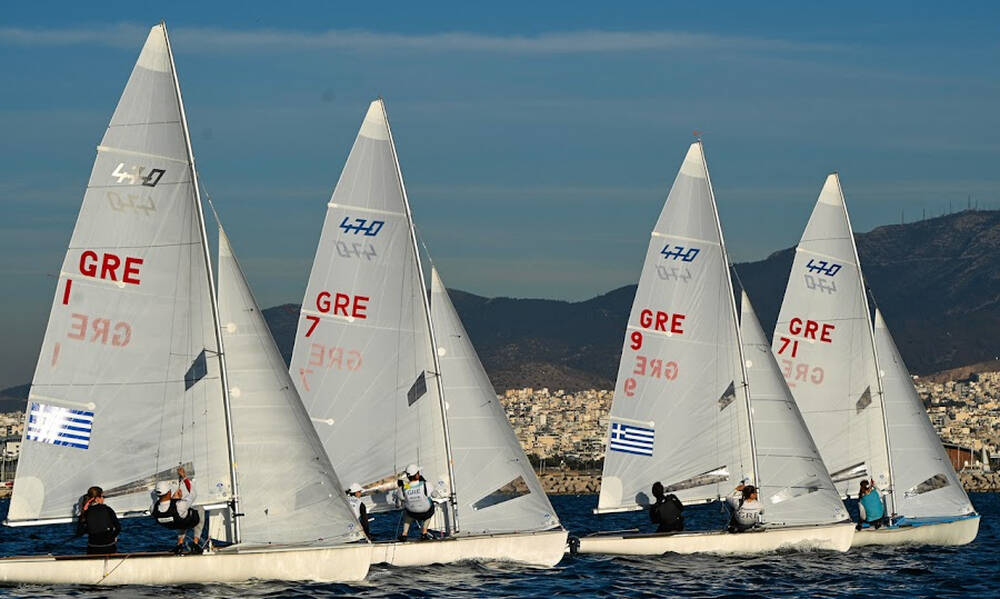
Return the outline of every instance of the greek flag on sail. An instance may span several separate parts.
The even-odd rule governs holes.
[[[70,409],[33,402],[30,407],[26,438],[33,441],[85,449],[89,449],[94,412]]]
[[[609,450],[647,456],[653,456],[654,434],[654,429],[641,427],[618,422],[612,422],[611,429]]]

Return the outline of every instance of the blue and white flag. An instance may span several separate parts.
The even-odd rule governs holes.
[[[654,434],[654,429],[641,427],[618,422],[612,422],[611,428],[609,450],[647,456],[653,456]]]
[[[83,449],[89,449],[94,415],[93,411],[76,410],[32,402],[30,407],[26,439],[46,443]]]

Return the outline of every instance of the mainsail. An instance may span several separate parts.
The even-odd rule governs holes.
[[[409,211],[383,103],[376,99],[369,108],[329,204],[300,316],[290,372],[340,478],[347,484],[355,482],[368,486],[389,479],[412,463],[422,466],[424,475],[444,496],[451,493],[443,414],[425,302],[427,298]]]
[[[232,494],[217,342],[213,320],[211,289],[193,168],[183,121],[183,111],[163,25],[152,28],[100,145],[73,234],[62,266],[29,398],[24,440],[7,523],[26,524],[72,518],[79,498],[92,485],[103,486],[110,506],[120,513],[139,512],[150,507],[150,490],[158,477],[172,476],[178,464],[192,464],[203,504],[228,500]]]
[[[296,390],[224,231],[219,227],[219,307],[227,365],[236,458],[239,469],[241,496],[241,532],[244,543],[259,544],[316,542],[333,543],[353,541],[364,537],[359,525],[344,498],[344,492]]]
[[[769,524],[797,525],[840,522],[847,519],[848,515],[773,356],[768,342],[745,291],[741,299],[741,320],[740,327],[749,386],[751,411],[760,473],[759,496],[764,507],[763,518]]]
[[[650,485],[657,480],[686,503],[709,501],[729,493],[742,479],[756,479],[746,391],[730,275],[713,194],[701,142],[692,143],[670,191],[652,235],[627,327],[611,413],[598,512],[638,509],[651,502]]]
[[[930,421],[880,311],[876,309],[874,334],[885,397],[885,409],[892,462],[896,512],[909,518],[971,515],[974,510]]]
[[[432,269],[432,321],[435,330],[443,385],[448,402],[447,416],[450,427],[460,522],[464,534],[544,530],[558,527],[559,521],[510,424],[436,269]]]
[[[829,471],[841,495],[857,494],[859,481],[872,476],[881,489],[890,489],[890,466],[884,426],[881,385],[878,379],[867,296],[838,174],[828,176],[798,246],[772,340],[773,352]]]

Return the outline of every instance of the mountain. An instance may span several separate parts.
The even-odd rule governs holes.
[[[883,226],[855,236],[866,278],[911,372],[922,374],[995,359],[1000,353],[1000,271],[992,264],[1000,252],[1000,211],[965,211],[945,216],[902,225]],[[614,384],[626,321],[637,286],[630,285],[582,302],[529,299],[487,298],[451,289],[452,300],[497,390],[528,386],[575,390],[594,387],[610,388]],[[748,291],[765,331],[773,330],[791,266],[794,247],[775,252],[763,261],[735,264],[735,270]],[[285,305],[263,311],[286,360],[290,357],[298,306]]]

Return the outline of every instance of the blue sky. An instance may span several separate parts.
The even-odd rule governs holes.
[[[734,260],[756,259],[796,242],[828,170],[840,170],[856,230],[920,217],[963,206],[970,194],[981,207],[1000,208],[1000,77],[999,6],[994,4],[868,3],[533,3],[193,3],[102,2],[100,13],[86,3],[5,5],[0,26],[0,262],[6,337],[0,353],[0,386],[29,381],[61,262],[99,142],[149,27],[163,18],[170,29],[200,173],[214,199],[262,306],[300,301],[328,198],[371,98],[385,96],[420,233],[448,285],[484,295],[583,299],[636,280],[650,229],[694,131],[702,131],[730,253]]]

